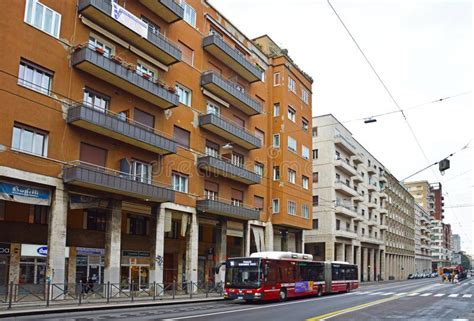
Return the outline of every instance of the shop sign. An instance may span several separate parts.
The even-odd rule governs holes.
[[[49,189],[30,186],[28,185],[14,184],[6,182],[0,182],[0,199],[4,200],[36,205],[40,205],[49,206],[51,203],[51,190]]]
[[[76,194],[70,194],[69,197],[69,204],[71,209],[83,209],[92,208],[107,207],[108,205],[108,201],[106,200],[102,200],[99,198],[91,196],[88,196]]]
[[[135,32],[144,38],[147,38],[148,34],[148,25],[143,21],[119,5],[115,2],[112,2],[112,17],[119,22]]]
[[[136,257],[150,257],[150,252],[146,251],[139,251],[126,250],[122,251],[122,253],[123,256]]]
[[[0,243],[0,255],[10,255],[11,253],[10,244],[4,243]]]
[[[48,246],[46,245],[38,245],[26,244],[22,244],[21,247],[21,256],[24,257],[47,257],[48,255]],[[65,258],[69,257],[69,247],[65,247]]]
[[[79,255],[88,255],[99,256],[103,256],[105,255],[105,251],[104,249],[90,248],[81,247],[77,247],[76,250],[76,254]]]

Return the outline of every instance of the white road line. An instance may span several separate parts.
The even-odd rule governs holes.
[[[447,297],[456,297],[460,294],[451,294]]]
[[[426,297],[431,295],[433,293],[424,293],[419,296],[423,297]]]
[[[434,297],[441,297],[445,295],[444,293],[441,293],[434,295]]]
[[[396,293],[392,292],[386,292],[388,293],[384,293],[381,295],[386,296],[391,295]]]
[[[360,295],[370,293],[366,291],[358,291],[353,293],[356,293],[354,294]]]
[[[373,293],[368,294],[370,295],[379,295],[385,293],[383,292],[375,292]]]
[[[414,292],[416,293],[411,293],[406,296],[411,296],[409,297],[418,295],[421,293]]]
[[[472,294],[465,294],[464,293],[463,298],[471,298],[472,296]]]
[[[403,293],[398,293],[395,295],[400,296],[407,294],[406,292],[401,292]]]

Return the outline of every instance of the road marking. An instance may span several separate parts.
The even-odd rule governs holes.
[[[306,321],[323,321],[331,318],[337,316],[347,313],[362,309],[376,305],[397,299],[396,297],[390,297],[392,298],[388,298],[375,301],[348,308],[336,311],[306,319]]]
[[[354,292],[355,294],[360,295],[370,293],[370,291],[357,291],[359,292]]]
[[[396,293],[392,292],[386,292],[388,293],[383,293],[382,296],[386,296],[391,295]]]
[[[441,293],[434,295],[434,297],[441,297],[445,295],[444,293]]]
[[[373,293],[368,294],[370,295],[379,295],[383,293],[384,292],[375,292]]]
[[[471,298],[472,296],[472,294],[465,294],[464,293],[463,298]]]
[[[447,297],[456,297],[459,295],[457,294],[451,294]]]
[[[419,295],[422,297],[426,297],[431,295],[433,293],[426,293]]]
[[[409,297],[414,296],[415,296],[421,293],[413,292],[415,293],[411,293],[406,296],[411,296]]]

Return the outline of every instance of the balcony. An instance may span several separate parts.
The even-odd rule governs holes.
[[[68,184],[121,195],[126,197],[130,197],[158,202],[174,202],[175,196],[175,192],[167,187],[161,186],[151,182],[141,182],[138,180],[133,180],[129,175],[113,170],[79,162],[72,163],[63,168],[63,181]]]
[[[354,208],[349,204],[345,204],[344,202],[340,201],[336,201],[335,206],[335,213],[338,214],[345,216],[349,218],[356,218],[357,216],[357,214]]]
[[[184,15],[184,9],[178,3],[173,0],[139,0],[144,6],[168,23],[172,23],[183,19]]]
[[[387,199],[388,197],[388,196],[384,191],[380,191],[378,194],[380,199]]]
[[[356,239],[357,237],[357,232],[356,234],[353,230],[341,229],[336,229],[335,232],[335,236],[338,237],[352,239]]]
[[[352,178],[353,182],[356,183],[362,183],[364,181],[362,177],[361,177],[359,173],[357,173],[353,175]]]
[[[367,185],[368,192],[369,191],[376,191],[377,189],[377,183],[374,181],[369,179],[369,181]]]
[[[385,174],[381,175],[379,177],[380,182],[383,183],[388,183],[387,179],[385,175]]]
[[[179,102],[179,96],[163,88],[133,71],[128,69],[121,64],[110,59],[93,49],[88,47],[83,47],[75,51],[72,55],[72,66],[73,66],[102,80],[126,91],[134,95],[158,106],[163,109],[167,109],[178,106]]]
[[[363,202],[365,201],[365,197],[359,194],[356,196],[352,197],[353,202],[358,203]]]
[[[260,139],[255,136],[245,129],[236,124],[231,121],[214,114],[208,114],[199,116],[199,125],[204,128],[240,146],[249,150],[255,149],[261,147],[261,143]]]
[[[213,34],[208,36],[203,39],[202,48],[223,62],[227,66],[235,71],[240,76],[249,82],[262,81],[262,71],[256,66],[246,59],[241,53],[226,42],[218,35]]]
[[[203,156],[198,158],[197,164],[198,168],[206,171],[212,173],[249,185],[255,184],[259,184],[261,180],[261,176],[242,167],[233,164],[226,160],[221,159],[210,156]]]
[[[362,164],[363,162],[363,158],[360,154],[356,154],[352,156],[351,157],[352,162],[356,165]]]
[[[382,208],[382,207],[378,209],[379,213],[382,215],[386,215],[388,214],[388,210],[386,208]]]
[[[202,200],[197,200],[196,203],[197,209],[199,212],[219,215],[238,219],[243,220],[260,220],[260,211],[246,206],[238,205],[234,204],[230,201],[225,200],[209,199]]]
[[[367,207],[370,209],[375,209],[379,206],[378,205],[374,203],[369,201],[367,204]]]
[[[143,30],[147,34],[140,34],[113,17],[112,1],[108,0],[79,0],[78,12],[83,16],[89,19],[96,24],[122,39],[126,41],[131,45],[147,53],[160,61],[166,65],[170,65],[180,61],[182,55],[179,47],[159,33],[150,32],[147,25]],[[119,10],[115,15],[126,18],[124,20],[132,20],[131,24],[135,22],[134,20],[141,21],[140,18],[132,15],[128,12]],[[154,1],[156,3],[172,1]]]
[[[343,149],[351,156],[355,155],[356,146],[348,139],[344,136],[341,134],[339,133],[334,136],[334,141],[335,145]]]
[[[379,224],[379,229],[382,230],[387,230],[388,228],[388,226],[384,224],[380,225]]]
[[[383,238],[382,240],[380,237],[377,238],[373,237],[369,237],[368,235],[364,235],[360,237],[360,241],[364,243],[368,243],[382,245],[384,244]]]
[[[334,163],[336,168],[350,176],[356,176],[357,174],[357,172],[351,164],[346,161],[340,158],[336,158]]]
[[[341,193],[350,197],[354,197],[359,195],[357,191],[356,191],[346,183],[342,181],[338,180],[336,180],[335,183],[335,189],[336,191]]]
[[[376,168],[375,168],[372,166],[367,166],[367,173],[370,175],[375,175],[377,172]]]
[[[262,107],[260,103],[256,100],[252,98],[237,88],[237,85],[230,81],[226,80],[221,76],[214,72],[210,71],[202,74],[201,79],[201,86],[205,89],[218,96],[237,108],[241,110],[248,115],[254,115],[262,113]]]
[[[101,135],[113,138],[120,141],[163,155],[176,153],[176,143],[156,133],[150,128],[148,128],[131,120],[127,120],[119,117],[115,114],[108,112],[107,113],[82,104],[68,109],[66,122]]]

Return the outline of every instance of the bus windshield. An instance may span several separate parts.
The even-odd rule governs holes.
[[[260,259],[256,258],[240,258],[238,259],[232,259],[228,260],[226,264],[225,283],[225,287],[230,288],[237,288],[241,289],[246,288],[259,288],[261,285],[261,274]]]

